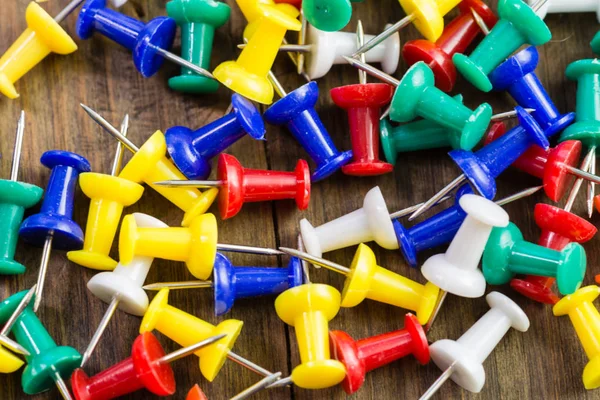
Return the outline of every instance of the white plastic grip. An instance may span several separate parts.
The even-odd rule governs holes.
[[[445,253],[435,255],[429,258],[424,264],[421,271],[425,278],[443,290],[458,296],[473,298],[483,296],[485,292],[486,282],[482,272],[478,268],[484,249],[493,227],[506,227],[509,222],[509,216],[503,208],[493,202],[483,197],[471,194],[467,194],[460,197],[459,204],[467,215]]]
[[[596,0],[549,0],[544,4],[535,12],[540,18],[544,19],[548,13],[556,14],[561,13],[576,13],[595,12],[598,20],[600,23],[600,1]],[[528,5],[533,6],[536,0],[528,0]]]

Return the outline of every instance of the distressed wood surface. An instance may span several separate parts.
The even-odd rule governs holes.
[[[168,90],[167,79],[180,69],[168,64],[155,76],[146,80],[137,73],[126,50],[98,35],[87,41],[77,40],[80,50],[69,56],[50,56],[15,85],[22,96],[16,100],[0,99],[1,154],[0,175],[8,178],[16,120],[21,109],[28,113],[19,179],[44,187],[50,172],[39,164],[39,158],[45,150],[62,149],[77,152],[88,158],[94,171],[109,173],[116,144],[79,107],[80,101],[94,108],[116,126],[127,112],[131,118],[130,139],[140,145],[157,129],[164,130],[176,124],[197,128],[221,116],[229,103],[230,92],[222,87],[215,96],[190,96]],[[374,178],[357,178],[338,174],[313,186],[311,206],[304,212],[298,212],[292,202],[246,204],[237,217],[219,224],[219,242],[265,246],[295,246],[299,219],[307,217],[315,226],[361,207],[364,194],[373,186],[380,185],[391,211],[421,202],[458,174],[444,150],[408,153],[400,157],[394,173]],[[532,321],[528,333],[510,332],[485,362],[487,381],[482,393],[474,396],[449,381],[435,398],[524,399],[600,399],[598,392],[584,390],[580,377],[587,359],[567,317],[553,318],[550,307],[528,301],[504,287],[494,287],[518,301]],[[53,251],[44,299],[39,315],[56,342],[83,351],[107,307],[84,287],[95,272],[70,263],[63,252]],[[272,298],[239,301],[226,317],[244,320],[244,328],[234,351],[273,371],[282,371],[286,376],[299,361],[295,333],[277,318]],[[594,13],[571,15],[551,15],[546,20],[554,35],[553,41],[542,47],[538,75],[561,111],[574,111],[576,85],[564,79],[564,71],[569,62],[593,56],[588,44],[598,27]],[[435,365],[420,366],[410,357],[369,373],[362,389],[352,397],[356,399],[416,399],[440,374]],[[244,138],[229,150],[247,167],[292,170],[297,159],[307,156],[285,129],[269,126],[266,143]],[[211,399],[226,399],[260,379],[230,361],[212,384],[201,377],[197,358],[191,357],[173,364],[179,390],[173,398],[182,399],[194,383],[199,383]],[[402,328],[404,310],[367,300],[355,308],[343,309],[330,325],[331,329],[343,329],[357,339]],[[92,375],[129,356],[131,344],[137,335],[140,319],[118,311],[85,370]],[[340,150],[350,148],[346,113],[331,102],[328,89],[358,82],[356,71],[348,66],[336,66],[319,83],[321,94],[317,109]],[[430,341],[446,338],[456,339],[489,309],[483,298],[470,300],[449,296],[429,335]],[[393,0],[369,1],[354,4],[353,19],[345,30],[354,30],[359,17],[368,35],[380,31],[386,23],[404,17],[400,6]],[[245,20],[232,0],[227,1],[232,7],[232,19],[216,33],[212,65],[235,57]],[[36,279],[41,250],[20,243],[16,255],[29,269],[22,277],[0,277],[0,299],[32,286]],[[0,48],[3,52],[24,29],[26,0],[4,1],[0,10]],[[169,302],[214,324],[225,319],[214,317],[211,290],[172,291]],[[141,201],[126,210],[150,214],[176,226],[183,214],[153,191],[147,189]],[[535,241],[540,232],[531,218],[534,203],[549,201],[540,193],[528,199],[505,206],[528,240]],[[317,392],[294,387],[262,392],[256,399],[342,399],[348,396],[338,387]],[[508,110],[515,104],[505,93],[482,94],[462,80],[456,85],[470,107],[487,100],[497,112]],[[186,280],[192,278],[182,264],[156,259],[146,282]],[[381,265],[423,283],[419,270],[409,268],[397,251],[385,251],[372,244]],[[165,14],[165,1],[139,0],[126,5],[122,12],[144,20]],[[535,179],[511,169],[499,178],[500,197],[538,183]],[[273,69],[286,89],[292,90],[303,83],[285,56],[279,56]],[[0,399],[23,399],[19,372],[11,375],[0,375]],[[251,265],[285,265],[287,259],[232,254],[233,263]],[[588,285],[598,271],[599,242],[597,237],[585,245],[588,256]],[[344,278],[326,270],[311,271],[311,279],[341,288]],[[74,219],[85,227],[89,201],[78,189]],[[354,248],[329,253],[327,257],[344,265],[350,262]],[[41,5],[55,15],[67,0],[53,0]],[[411,26],[401,33],[402,42],[419,37]],[[73,14],[63,24],[73,37],[76,14]],[[57,390],[31,397],[37,399],[58,399]],[[583,215],[583,189],[574,211]],[[127,398],[136,399],[155,398],[144,391]],[[160,337],[167,350],[178,348],[170,340]],[[443,248],[420,255],[421,261]],[[402,60],[396,77],[407,68]]]

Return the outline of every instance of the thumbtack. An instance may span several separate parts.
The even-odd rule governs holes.
[[[548,0],[535,12],[541,19],[545,18],[547,14],[579,13],[595,12],[598,20],[600,23],[600,6],[596,0],[577,0],[573,1],[559,0]],[[532,7],[536,1],[528,0],[528,4]]]
[[[413,23],[422,35],[430,42],[436,42],[442,34],[444,29],[444,16],[460,3],[460,0],[437,0],[424,2],[413,0],[399,0],[401,6],[407,15],[404,18],[387,28],[381,33],[369,41],[352,54],[352,58],[366,52],[381,42],[394,33]]]
[[[176,29],[176,22],[170,17],[157,17],[145,23],[106,7],[106,0],[87,0],[80,12],[77,22],[76,29],[78,36],[82,39],[89,39],[96,31],[128,49],[132,52],[135,68],[145,77],[149,77],[157,73],[165,59],[178,64],[208,78],[214,79],[210,72],[168,51],[174,40]]]
[[[483,136],[492,118],[492,109],[487,103],[483,103],[473,111],[434,86],[434,76],[432,70],[423,62],[419,62],[411,66],[400,81],[356,59],[346,58],[349,63],[384,81],[397,88],[391,100],[390,113],[391,120],[398,122],[408,122],[420,116],[428,120],[432,120],[449,129],[459,136],[464,149],[473,148]]]
[[[0,215],[2,216],[0,226],[0,235],[3,239],[0,243],[0,275],[22,274],[26,270],[25,266],[14,260],[14,257],[18,239],[18,230],[23,218],[25,209],[29,208],[38,203],[42,196],[43,190],[37,186],[30,184],[18,181],[18,176],[23,138],[25,125],[25,112],[21,111],[17,127],[10,178],[10,180],[0,179]]]
[[[225,334],[214,336],[166,355],[157,338],[151,332],[146,332],[139,335],[133,343],[131,356],[92,377],[88,376],[81,368],[76,369],[71,377],[71,384],[76,398],[89,400],[112,399],[136,392],[142,388],[158,396],[167,396],[175,394],[176,386],[174,374],[169,364],[174,361],[184,357],[218,341],[226,336]]]
[[[56,150],[43,152],[40,162],[51,171],[41,208],[39,213],[30,216],[24,220],[19,229],[19,235],[28,243],[43,248],[33,309],[34,313],[38,309],[41,302],[48,265],[53,246],[62,250],[69,250],[81,248],[83,244],[83,232],[77,223],[72,219],[74,198],[77,181],[80,174],[92,170],[88,161],[82,156],[71,152]]]
[[[243,322],[236,320],[226,320],[215,326],[168,304],[169,289],[162,289],[154,298],[148,308],[140,326],[140,333],[148,332],[155,329],[179,344],[185,346],[205,339],[214,335],[226,334],[226,336],[213,345],[194,353],[200,358],[199,364],[201,372],[206,379],[212,382],[220,370],[227,358],[231,359],[252,371],[264,376],[272,375],[272,373],[234,353],[231,350],[242,329]]]
[[[267,295],[278,294],[290,288],[303,284],[303,274],[301,262],[296,258],[292,257],[289,262],[287,268],[260,267],[254,266],[235,266],[223,255],[217,252],[214,264],[214,281],[197,281],[157,283],[144,286],[144,290],[160,290],[164,288],[175,289],[212,288],[214,293],[214,309],[215,315],[220,316],[230,311],[236,299],[243,298],[249,298]]]
[[[536,223],[541,229],[541,234],[538,240],[538,244],[544,247],[559,251],[563,250],[566,245],[572,242],[583,243],[591,240],[597,231],[595,226],[582,218],[566,210],[547,204],[537,203],[534,209],[534,218]],[[510,283],[511,287],[520,293],[536,301],[548,304],[555,304],[559,300],[552,290],[555,279],[550,277],[546,277],[530,275],[522,279],[512,279]]]
[[[310,24],[321,30],[331,32],[338,31],[344,28],[350,21],[352,14],[352,9],[351,0],[302,0],[302,10],[305,17]]]
[[[429,345],[422,326],[414,315],[407,313],[404,318],[404,328],[399,330],[355,341],[345,332],[337,330],[330,331],[329,336],[331,350],[333,357],[343,363],[346,369],[346,376],[341,385],[346,393],[353,394],[363,385],[366,373],[412,354],[423,366],[430,361]]]
[[[175,126],[166,130],[165,137],[168,152],[173,162],[182,173],[189,179],[206,179],[211,172],[210,163],[211,158],[222,152],[247,134],[254,139],[263,141],[266,130],[259,112],[250,101],[237,94],[232,95],[232,112],[194,131],[184,126]]]
[[[287,290],[278,296],[275,302],[275,309],[280,319],[287,324],[294,327],[299,349],[301,363],[292,370],[291,379],[294,384],[302,388],[311,389],[320,389],[337,385],[346,377],[346,369],[342,363],[331,358],[328,335],[328,324],[337,314],[340,308],[340,293],[333,287],[323,284],[305,284]]]
[[[587,356],[589,360],[583,371],[582,377],[585,388],[589,390],[600,387],[599,363],[600,347],[600,314],[593,303],[600,293],[600,287],[592,285],[581,288],[574,293],[561,299],[553,308],[553,314],[556,316],[568,315]]]
[[[174,20],[181,29],[181,55],[189,62],[197,65],[206,70],[210,69],[210,62],[215,30],[225,24],[229,18],[231,9],[226,3],[212,0],[171,0],[165,5],[168,16]],[[181,75],[169,78],[169,85],[171,89],[187,93],[214,93],[218,88],[218,82],[205,76],[199,75],[188,68],[182,66]]]
[[[29,304],[16,319],[11,331],[17,342],[23,346],[31,355],[26,356],[27,365],[23,372],[21,381],[23,390],[26,394],[33,395],[49,390],[54,383],[66,400],[72,398],[63,379],[68,378],[75,369],[79,367],[81,356],[74,348],[65,346],[57,346],[51,336],[38,318]],[[0,305],[0,324],[7,320],[28,293],[28,291],[22,291],[4,300]]]
[[[487,282],[492,285],[504,284],[509,282],[516,274],[531,274],[541,276],[556,277],[559,292],[564,295],[571,294],[581,286],[586,269],[586,256],[585,251],[579,243],[569,243],[560,251],[544,247],[524,240],[522,234],[515,224],[511,223],[507,227],[493,229],[483,254],[482,269]]]
[[[316,168],[311,177],[312,181],[318,181],[326,178],[348,163],[352,157],[352,151],[339,152],[314,108],[319,96],[318,84],[312,81],[286,95],[284,92],[284,97],[269,107],[264,114],[264,118],[268,123],[276,125],[285,124],[289,131],[315,162]]]
[[[139,148],[96,112],[85,105],[81,104],[86,113],[107,132],[124,145],[134,155],[120,173],[118,177],[137,183],[144,182],[185,212],[182,225],[187,226],[193,218],[206,212],[215,199],[218,193],[218,189],[211,189],[204,192],[190,188],[181,188],[173,189],[155,186],[152,182],[169,179],[182,180],[186,178],[166,156],[167,148],[164,136],[161,131],[157,131]]]
[[[529,107],[535,109],[532,115],[543,129],[545,130],[550,128],[557,131],[563,131],[566,127],[572,123],[575,118],[575,113],[561,114],[558,110],[542,84],[539,80],[535,72],[539,59],[539,54],[535,47],[531,46],[526,48],[502,63],[489,75],[490,80],[495,90],[506,90],[521,107]]]
[[[186,400],[208,400],[204,393],[198,384],[195,384],[190,390],[186,396]]]
[[[500,19],[491,30],[476,47],[469,56],[459,53],[454,54],[453,59],[454,64],[460,73],[477,88],[485,92],[492,90],[492,84],[488,76],[492,71],[520,47],[525,44],[536,46],[542,45],[551,39],[552,35],[544,21],[534,12],[548,0],[539,0],[531,9],[522,0],[504,0],[498,4],[498,12]]]
[[[410,222],[438,201],[440,197],[444,196],[467,180],[471,183],[482,196],[488,199],[494,199],[496,192],[496,185],[495,178],[517,159],[531,146],[536,144],[545,149],[549,147],[548,137],[558,133],[551,128],[543,131],[537,122],[521,106],[515,107],[520,124],[513,128],[502,137],[484,146],[476,152],[461,150],[453,150],[449,154],[452,159],[463,172],[449,184],[428,200],[408,218]]]
[[[54,19],[35,2],[30,2],[27,7],[25,16],[28,27],[0,58],[0,92],[12,100],[20,96],[13,84],[51,53],[66,55],[77,51],[77,46],[67,32],[58,24],[80,5],[84,0],[72,0]]]
[[[265,377],[260,381],[244,390],[236,395],[230,398],[230,400],[243,400],[259,392],[268,387],[275,382],[279,380],[282,374],[280,371],[276,373],[272,374]]]
[[[417,253],[426,250],[438,247],[448,243],[452,241],[464,220],[467,215],[459,203],[464,194],[472,194],[472,190],[469,185],[464,184],[456,191],[455,198],[455,204],[439,212],[427,219],[414,225],[409,228],[405,228],[399,220],[394,220],[393,223],[397,242],[404,258],[411,267],[417,267]],[[521,191],[507,197],[494,201],[496,205],[501,206],[531,195],[541,190],[543,186],[535,186]],[[413,209],[419,208],[417,204]]]
[[[87,282],[87,288],[98,298],[109,305],[83,355],[81,367],[85,366],[91,357],[110,321],[117,309],[136,316],[143,316],[148,306],[149,301],[145,292],[142,288],[153,261],[153,257],[141,256],[135,256],[129,264],[119,263],[113,271],[96,274]],[[137,225],[146,228],[168,228],[165,223],[149,215],[140,213],[132,213]]]
[[[88,172],[81,174],[79,178],[79,183],[84,194],[91,199],[84,239],[83,250],[68,251],[67,257],[70,261],[88,268],[99,270],[113,270],[118,263],[109,256],[110,251],[124,207],[130,206],[139,200],[143,194],[144,188],[139,184],[117,176],[120,170],[123,150],[119,141],[110,175]],[[130,116],[126,115],[121,126],[121,134],[126,137]]]
[[[491,309],[485,314],[466,332],[456,341],[445,339],[437,341],[429,347],[432,360],[443,372],[430,388],[421,396],[420,400],[429,400],[449,378],[466,390],[476,393],[480,392],[485,382],[485,371],[482,364],[511,327],[525,333],[528,329],[530,324],[528,317],[519,306],[506,296],[498,292],[491,292],[485,298]]]
[[[500,206],[482,197],[471,194],[465,194],[459,199],[460,206],[466,214],[465,218],[445,253],[437,254],[429,258],[422,267],[421,272],[426,279],[443,290],[458,296],[472,298],[481,297],[485,293],[486,281],[478,266],[481,259],[489,237],[494,227],[506,227],[509,222],[509,216]]]
[[[399,307],[416,312],[417,318],[421,324],[426,324],[432,315],[439,295],[439,288],[429,282],[424,285],[416,282],[377,265],[377,261],[373,252],[369,247],[361,243],[356,251],[350,268],[338,264],[294,249],[280,247],[280,250],[290,255],[324,267],[347,277],[342,294],[341,307],[353,307],[359,304],[366,298]]]
[[[489,7],[480,0],[463,0],[458,5],[460,12],[444,29],[440,37],[434,42],[422,39],[409,41],[403,46],[402,53],[403,58],[409,66],[421,61],[425,62],[432,70],[435,76],[436,87],[446,92],[451,91],[455,84],[457,73],[451,57],[455,54],[464,52],[482,31],[478,23],[477,18],[481,19],[486,27],[493,27],[497,21],[497,18]]]
[[[273,0],[261,0],[261,2],[257,2],[252,0],[235,0],[235,1],[248,23],[248,24],[244,30],[243,35],[244,39],[249,39],[257,30],[263,15],[260,5],[267,5],[274,6],[276,9],[289,16],[295,18],[301,13],[296,7],[290,4],[282,3],[277,3]],[[285,38],[284,40],[281,42],[285,42]]]
[[[271,104],[273,99],[273,88],[267,77],[278,51],[279,46],[283,39],[287,30],[300,31],[301,25],[299,21],[279,10],[275,6],[265,5],[259,5],[258,10],[261,16],[256,30],[248,40],[248,46],[241,53],[236,61],[227,61],[217,66],[213,73],[217,80],[235,92],[251,100],[264,104]]]
[[[293,172],[262,170],[244,168],[234,156],[221,153],[218,162],[217,181],[190,180],[159,180],[152,183],[156,187],[176,188],[185,187],[220,187],[218,202],[221,218],[227,219],[237,215],[245,202],[257,202],[288,199],[294,199],[299,210],[305,210],[309,204],[311,189],[310,173],[307,162],[299,159]]]

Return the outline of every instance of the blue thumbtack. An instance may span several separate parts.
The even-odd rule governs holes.
[[[531,46],[511,57],[496,68],[489,76],[495,90],[506,90],[521,107],[534,109],[532,115],[544,131],[549,128],[558,131],[562,131],[574,121],[575,113],[560,114],[535,72],[539,59],[539,54],[535,47]]]
[[[164,60],[164,55],[159,51],[168,49],[172,46],[176,31],[176,24],[173,19],[166,17],[157,17],[145,24],[140,21],[106,7],[106,0],[87,0],[80,12],[76,27],[77,34],[82,39],[89,39],[92,35],[96,31],[132,51],[134,63],[139,72],[145,77],[150,77],[158,71]]]
[[[83,232],[79,225],[72,220],[75,189],[79,174],[85,172],[91,172],[90,163],[83,157],[77,154],[65,151],[53,150],[44,153],[39,161],[52,171],[47,185],[40,212],[30,216],[23,221],[19,230],[19,235],[27,242],[39,247],[43,247],[43,251],[37,283],[34,311],[39,307],[45,277],[54,238],[56,248],[63,250],[71,250],[83,248]]]
[[[280,125],[284,124],[317,165],[311,177],[312,181],[318,181],[328,177],[350,161],[353,156],[352,151],[341,152],[337,150],[330,136],[314,108],[319,94],[317,82],[312,81],[289,93],[272,105],[264,114],[265,119],[269,124]]]
[[[232,99],[232,112],[194,131],[186,127],[176,126],[168,129],[165,134],[168,152],[174,163],[183,174],[189,179],[206,179],[211,172],[210,159],[222,152],[246,134],[257,140],[262,140],[266,131],[260,114],[251,102],[238,94],[233,94]]]

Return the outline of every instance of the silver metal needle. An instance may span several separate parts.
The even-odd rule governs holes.
[[[405,216],[410,214],[416,210],[424,204],[424,202],[420,203],[412,206],[395,212],[390,214],[390,219],[394,220]],[[443,197],[434,205],[436,206],[452,198],[453,197],[448,195]]]
[[[215,79],[215,77],[207,70],[184,59],[162,48],[156,46],[152,46],[152,49],[155,51],[167,60],[168,60],[183,67],[187,68],[198,74],[211,79]]]
[[[414,213],[409,216],[408,220],[411,221],[418,217],[420,215],[428,210],[442,198],[447,194],[464,182],[466,178],[464,174],[461,174],[427,201],[417,209]]]
[[[90,117],[106,131],[125,146],[127,149],[133,153],[135,153],[140,150],[136,145],[131,142],[128,138],[122,135],[120,131],[113,126],[105,119],[95,111],[81,102],[80,105]]]
[[[270,385],[278,380],[282,374],[280,371],[276,373],[271,375],[264,378],[260,381],[241,392],[230,399],[231,400],[242,400],[247,398],[254,394],[259,392],[266,388]]]
[[[306,39],[308,23],[301,9],[300,16],[301,28],[298,35],[298,44],[301,46],[306,44]],[[310,79],[304,71],[305,55],[301,52],[297,52],[296,61],[297,73],[302,75],[309,83]]]
[[[510,110],[510,111],[494,114],[491,118],[491,122],[498,122],[511,119],[517,117],[517,111],[515,110]],[[530,114],[536,110],[532,108],[525,108],[524,110],[529,114]]]
[[[392,104],[388,105],[384,112],[382,113],[380,117],[380,121],[388,117],[391,111],[391,105]]]
[[[484,35],[488,35],[490,31],[485,22],[479,14],[472,8],[470,8],[470,10],[475,21]]]
[[[451,376],[454,370],[456,363],[456,361],[449,366],[427,390],[418,400],[427,400],[431,398],[441,387]]]
[[[150,284],[141,287],[145,290],[154,291],[158,291],[164,288],[167,288],[171,290],[184,289],[191,289],[210,288],[214,287],[212,281],[206,281],[199,280],[195,281],[168,282],[162,282]]]
[[[79,5],[85,1],[86,0],[73,0],[54,17],[54,21],[58,23],[62,22],[65,18],[75,10]]]
[[[592,217],[594,210],[595,182],[590,181],[587,187],[587,204],[588,218]],[[590,165],[589,170],[588,170],[592,175],[596,175],[596,155],[595,151],[594,151]]]
[[[539,0],[531,7],[533,10],[533,11],[537,12],[542,6],[546,4],[548,0]]]
[[[315,264],[346,276],[350,274],[351,270],[349,268],[322,258],[314,256],[308,253],[298,250],[290,248],[284,247],[279,247],[280,250],[290,255],[307,261],[313,264]]]
[[[430,332],[429,331],[439,312],[441,308],[448,293],[448,292],[441,290],[440,291],[436,305],[432,314],[428,322],[427,323],[424,327],[424,329],[425,333]]]
[[[308,53],[312,51],[312,45],[289,44],[284,44],[279,47],[279,52],[289,52],[304,53]],[[237,47],[239,49],[243,49],[248,45],[245,43],[243,44],[238,44]]]
[[[66,384],[58,372],[55,372],[53,379],[54,380],[56,385],[64,400],[73,400],[73,397],[72,397]]]
[[[217,251],[225,251],[241,253],[252,254],[272,255],[273,256],[286,254],[276,249],[267,248],[254,246],[250,246],[231,244],[225,244],[217,243]]]
[[[302,259],[300,259],[300,261],[302,265],[303,275],[303,279],[304,283],[311,283],[310,276],[309,267],[308,262]],[[301,234],[298,234],[297,241],[297,246],[299,250],[304,252],[305,248]]]
[[[264,376],[269,376],[273,374],[273,373],[254,363],[235,353],[229,350],[227,357],[231,360],[242,366],[259,375]]]
[[[364,44],[364,33],[363,26],[361,20],[358,20],[357,24],[356,35],[357,48],[361,48]],[[358,75],[359,79],[359,84],[366,84],[367,80],[367,75],[365,71],[359,69]],[[359,59],[362,63],[366,63],[366,57],[364,53],[359,53]]]
[[[563,168],[567,171],[579,178],[582,178],[590,182],[592,182],[600,184],[600,177],[596,175],[594,175],[582,169],[577,168],[567,165],[563,165]],[[593,159],[593,156],[590,158]],[[591,161],[590,164],[591,166]]]
[[[117,148],[113,163],[111,170],[111,175],[116,177],[119,173],[121,168],[123,157],[123,144],[119,141],[117,145]],[[123,120],[120,128],[120,132],[123,137],[127,136],[129,125],[129,116],[130,115],[126,114]]]
[[[342,56],[349,64],[364,71],[370,75],[381,80],[382,81],[396,87],[398,86],[400,81],[397,79],[374,67],[368,64],[357,59],[345,56]]]
[[[192,354],[202,348],[212,344],[222,339],[228,335],[225,334],[220,334],[206,339],[194,344],[180,349],[170,353],[166,355],[155,361],[155,363],[161,364],[170,363],[177,360]]]
[[[169,180],[165,181],[161,181],[153,182],[152,185],[174,188],[177,187],[187,187],[202,188],[219,187],[224,185],[224,181],[218,180],[210,181],[212,180]]]
[[[542,186],[537,186],[531,187],[496,201],[495,202],[497,205],[502,206],[512,202],[529,196],[537,192],[543,188],[543,184]]]
[[[22,110],[19,117],[16,134],[15,142],[13,151],[13,155],[11,171],[10,178],[11,181],[17,181],[18,177],[22,146],[25,124],[25,114],[24,110]]]
[[[570,212],[574,204],[574,202],[580,189],[583,182],[583,178],[579,178],[575,180],[568,197],[567,201],[563,209]],[[592,146],[588,151],[581,165],[581,170],[588,170],[592,160],[594,154],[596,150],[596,146]]]
[[[288,386],[292,384],[293,383],[292,380],[291,376],[288,376],[288,377],[280,379],[274,383],[273,383],[267,387],[270,388],[275,388],[279,387]]]
[[[46,238],[43,248],[41,262],[37,280],[33,310],[36,313],[41,303],[42,295],[44,287],[51,252],[52,248],[53,236],[53,231],[51,231]]]
[[[233,105],[231,102],[225,111],[223,115],[227,115],[227,114],[231,113],[231,112],[233,109]]]
[[[83,354],[81,365],[82,368],[88,362],[91,357],[110,321],[117,309],[120,301],[117,296],[113,296],[110,303],[95,332],[92,337],[88,346]]]
[[[15,353],[20,354],[25,356],[29,356],[31,354],[25,348],[18,343],[6,336],[0,336],[0,345],[1,345],[5,347],[9,350]]]
[[[414,14],[410,14],[405,17],[399,21],[392,25],[376,36],[370,40],[365,44],[356,50],[352,55],[352,57],[357,57],[360,53],[365,53],[385,40],[390,36],[396,32],[400,30],[411,23],[415,18]]]
[[[25,348],[16,342],[9,338],[7,336],[17,319],[30,303],[35,293],[37,286],[35,283],[34,285],[27,293],[20,302],[17,307],[13,312],[0,331],[0,343],[12,351],[16,353],[22,354],[29,357],[30,353]]]

